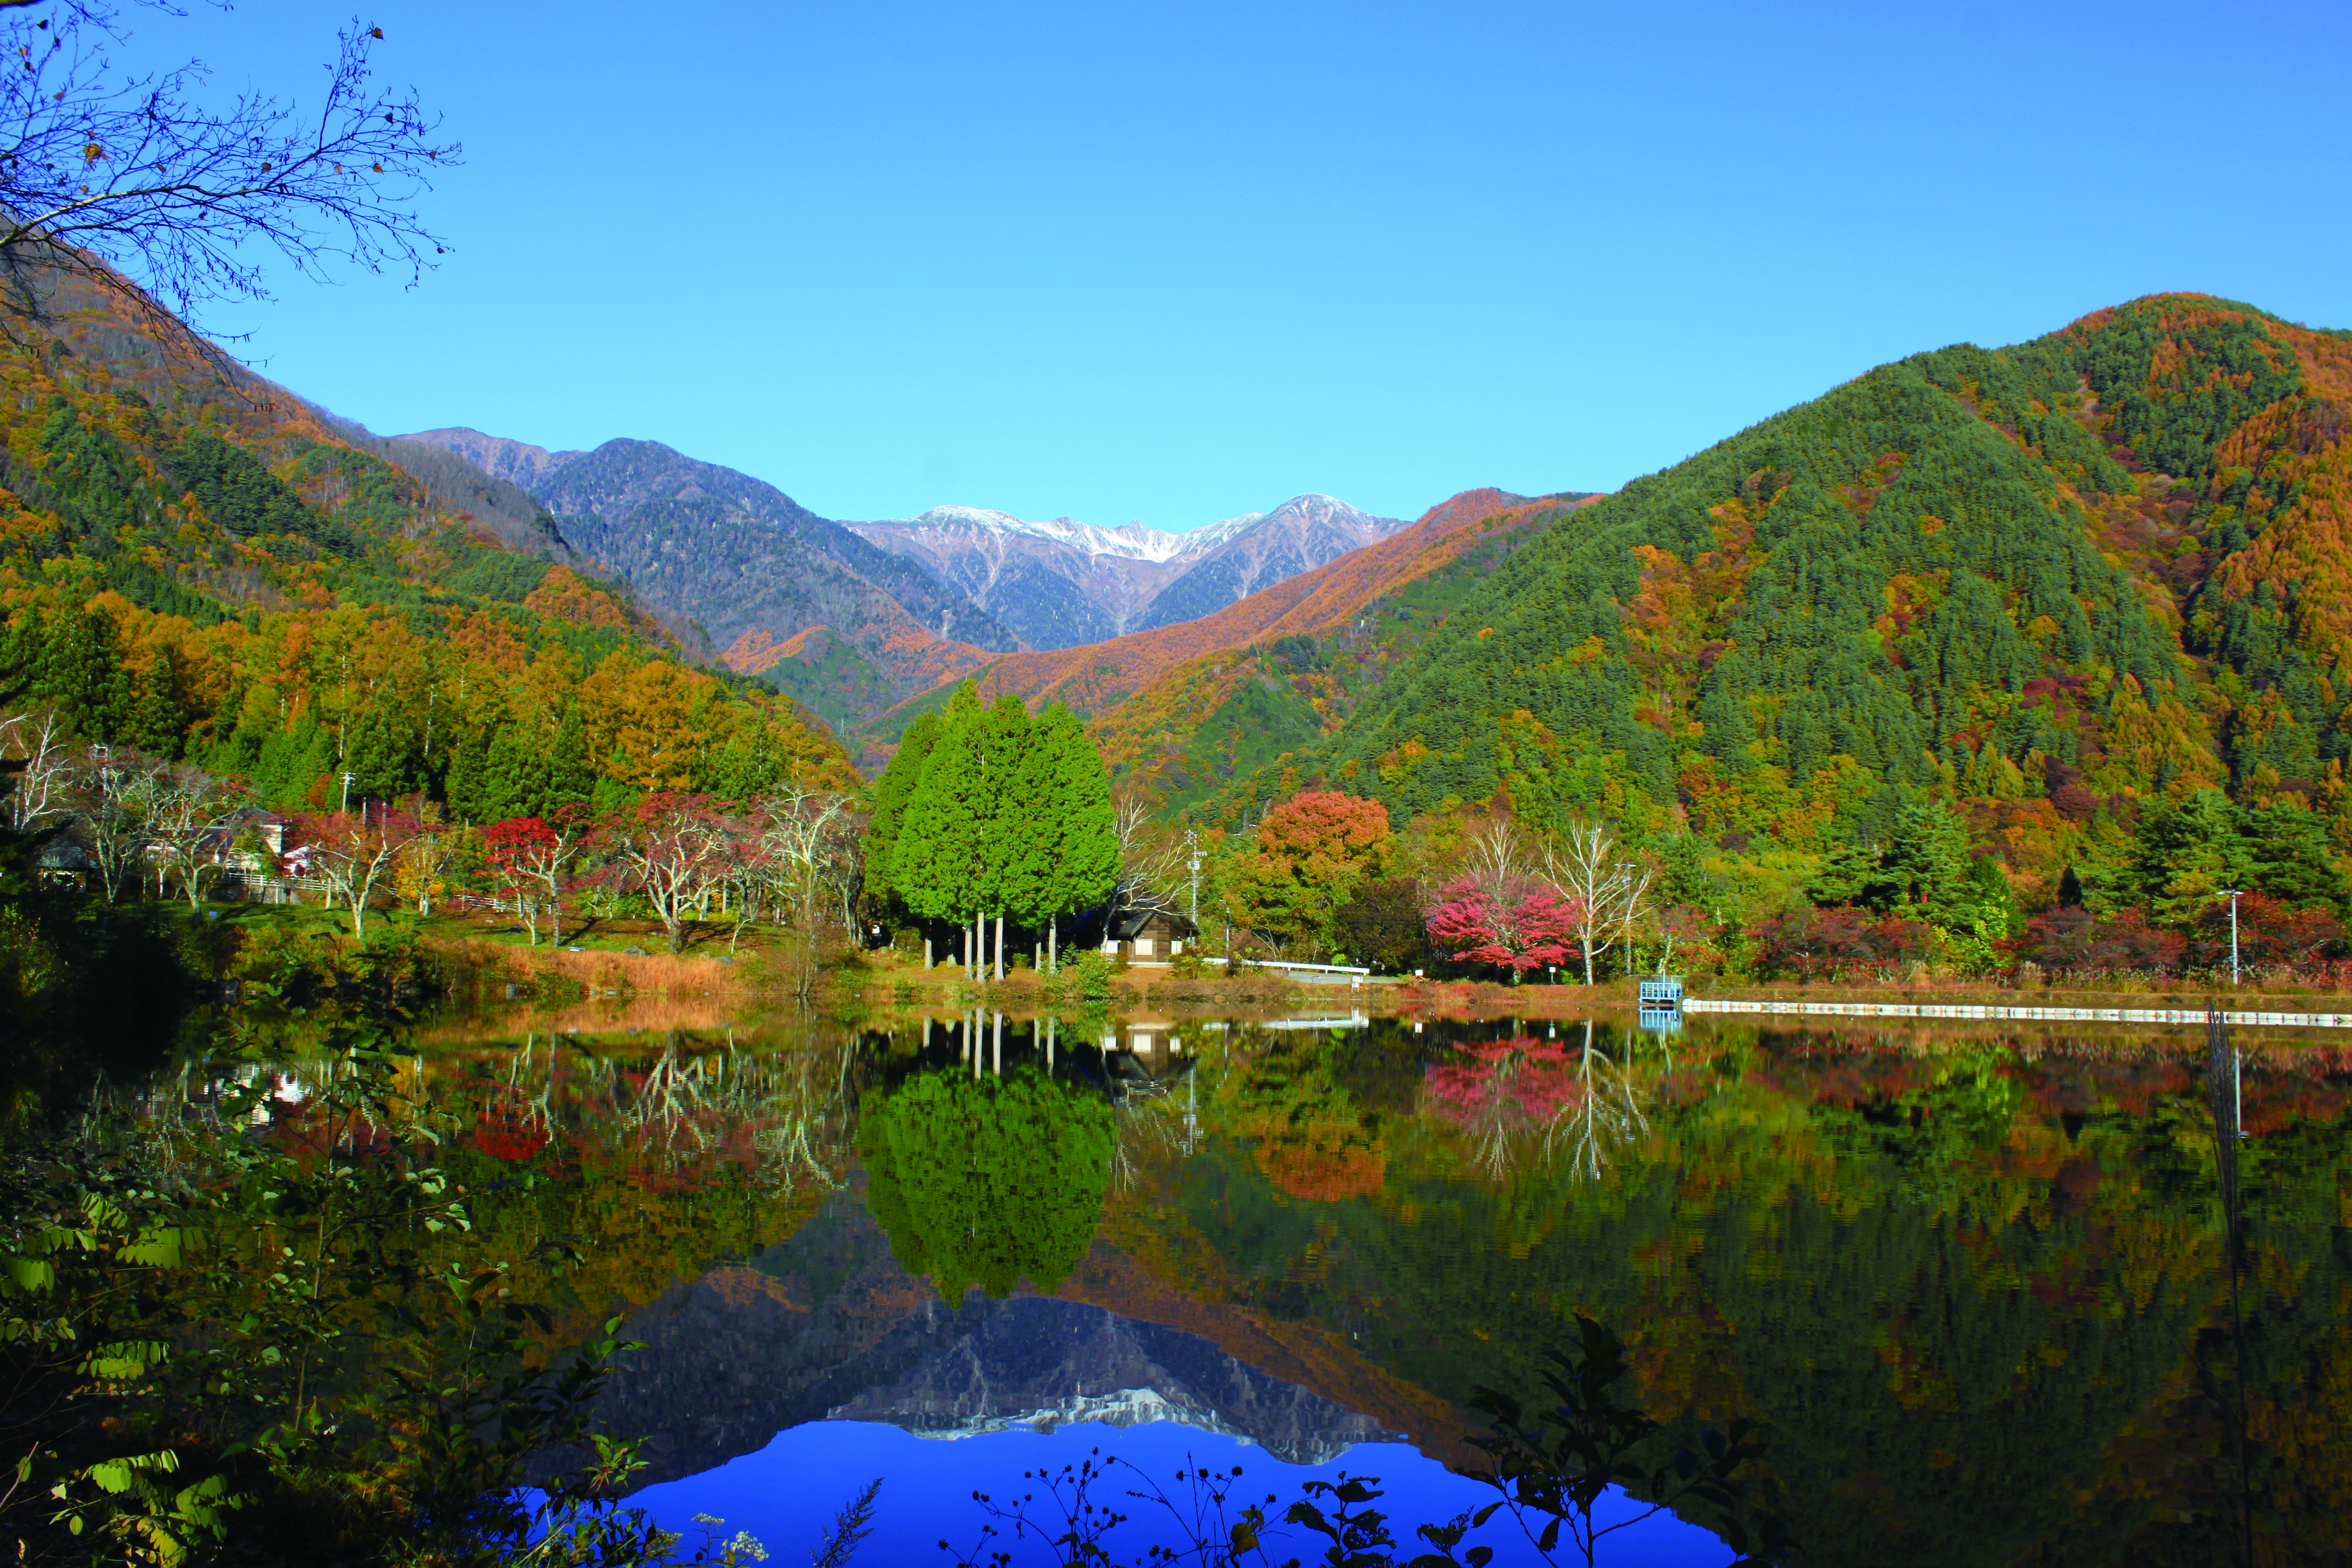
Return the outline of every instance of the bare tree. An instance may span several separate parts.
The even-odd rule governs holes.
[[[1112,900],[1113,911],[1139,911],[1157,914],[1174,914],[1184,906],[1181,892],[1187,881],[1187,858],[1183,842],[1152,822],[1149,804],[1139,795],[1128,795],[1117,804],[1114,825],[1119,855],[1119,871]]]
[[[1512,884],[1537,873],[1536,852],[1517,823],[1508,816],[1495,817],[1472,836],[1458,870],[1492,897],[1500,898]]]
[[[1604,826],[1579,822],[1544,849],[1544,876],[1566,897],[1578,902],[1577,927],[1587,985],[1593,984],[1595,958],[1628,937],[1634,923],[1647,916],[1653,872],[1624,856],[1617,840]]]
[[[93,284],[152,320],[168,311],[185,317],[210,301],[268,298],[261,252],[272,249],[299,273],[318,280],[334,262],[374,271],[405,267],[413,281],[444,249],[411,205],[460,149],[439,142],[414,96],[387,93],[372,82],[372,56],[383,29],[354,25],[339,35],[323,96],[306,107],[256,89],[207,94],[210,73],[199,61],[146,76],[121,69],[111,54],[128,39],[124,10],[111,0],[68,0],[37,19],[18,3],[0,7],[0,43],[11,68],[0,75],[0,257],[23,308],[38,306],[34,286],[40,274]],[[138,0],[146,8],[170,16],[161,0]]]
[[[164,773],[162,763],[134,753],[108,753],[94,746],[82,771],[78,791],[76,836],[97,865],[105,902],[117,902],[126,886],[136,879],[151,842],[148,822],[153,792]]]
[[[231,816],[242,801],[242,791],[191,765],[182,764],[156,770],[142,790],[146,832],[158,874],[160,898],[166,872],[175,875],[193,909],[200,907],[205,884],[219,873],[218,852]]]
[[[339,894],[352,910],[355,938],[363,939],[366,907],[379,883],[391,875],[397,860],[416,835],[418,826],[406,814],[385,807],[363,808],[357,817],[345,814],[299,819],[299,826],[310,849],[309,865],[329,885],[331,900]]]
[[[761,803],[757,814],[757,851],[751,861],[757,881],[774,900],[780,921],[794,930],[794,989],[803,998],[813,990],[818,954],[817,931],[820,908],[841,916],[845,928],[856,929],[852,902],[862,870],[857,850],[864,825],[856,817],[854,798],[839,792],[820,791],[795,784]]]
[[[625,889],[644,895],[664,926],[671,952],[685,951],[688,922],[710,889],[726,879],[743,848],[737,825],[721,814],[709,797],[666,792],[653,796],[623,813],[604,832],[605,848]]]
[[[5,801],[6,826],[20,833],[39,828],[70,813],[69,791],[74,779],[76,759],[62,721],[53,712],[39,711],[0,718],[0,756],[15,777]]]

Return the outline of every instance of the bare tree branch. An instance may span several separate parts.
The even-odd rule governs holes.
[[[383,30],[353,22],[341,32],[315,110],[255,90],[207,102],[208,69],[199,61],[144,76],[120,69],[109,51],[126,38],[120,9],[106,0],[67,0],[54,16],[35,20],[22,5],[0,5],[0,255],[19,310],[38,313],[44,272],[92,281],[150,318],[170,313],[184,318],[215,300],[268,299],[265,268],[253,247],[271,249],[305,277],[322,280],[334,262],[378,272],[406,268],[412,285],[446,247],[414,210],[435,169],[455,163],[459,147],[435,140],[438,128],[411,94],[387,94],[372,81],[372,51]]]
[[[1629,942],[1632,927],[1649,914],[1652,871],[1626,858],[1614,836],[1599,824],[1577,823],[1544,849],[1544,875],[1563,895],[1581,902],[1577,926],[1587,986],[1593,983],[1595,959],[1621,942]]]
[[[1114,914],[1129,911],[1172,915],[1184,906],[1179,891],[1185,884],[1187,864],[1183,843],[1152,823],[1149,804],[1141,795],[1129,795],[1118,802],[1114,822],[1120,867],[1111,902]]]

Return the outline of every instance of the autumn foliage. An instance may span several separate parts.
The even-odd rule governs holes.
[[[1441,902],[1426,918],[1432,941],[1458,962],[1502,966],[1517,972],[1566,963],[1575,951],[1580,906],[1538,878],[1522,875],[1492,887],[1466,875],[1447,885]]]

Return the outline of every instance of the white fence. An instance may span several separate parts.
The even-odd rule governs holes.
[[[1681,1006],[1685,1013],[1700,1013],[2147,1024],[2203,1026],[2208,1016],[2202,1008],[2095,1008],[1958,1004],[1906,1004],[1702,998],[1685,996]],[[2225,1011],[2222,1019],[2231,1026],[2352,1028],[2352,1014],[2307,1012]]]

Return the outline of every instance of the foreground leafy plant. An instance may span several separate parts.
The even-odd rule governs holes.
[[[1483,1525],[1499,1510],[1507,1510],[1549,1563],[1564,1531],[1585,1563],[1594,1563],[1600,1541],[1666,1510],[1702,1504],[1715,1514],[1716,1527],[1742,1560],[1735,1568],[1771,1562],[1796,1549],[1779,1518],[1750,1508],[1738,1471],[1764,1451],[1752,1419],[1735,1420],[1727,1433],[1708,1430],[1700,1435],[1704,1456],[1682,1447],[1662,1462],[1645,1463],[1638,1455],[1654,1447],[1663,1426],[1611,1392],[1628,1373],[1622,1342],[1608,1328],[1579,1313],[1579,1342],[1550,1355],[1558,1369],[1543,1378],[1556,1402],[1531,1426],[1526,1406],[1510,1395],[1481,1385],[1469,1403],[1492,1418],[1488,1435],[1470,1441],[1494,1458],[1493,1468],[1479,1477],[1504,1495],[1476,1513],[1473,1523]],[[1612,1524],[1596,1524],[1593,1508],[1613,1485],[1650,1502],[1646,1510]]]

